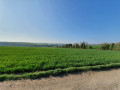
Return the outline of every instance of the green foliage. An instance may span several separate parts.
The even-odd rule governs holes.
[[[95,66],[96,66],[95,68],[101,69],[101,64],[103,68],[104,67],[119,67],[120,65],[120,52],[118,51],[114,51],[106,50],[108,51],[103,50],[91,49],[78,49],[70,48],[72,49],[64,48],[48,48],[30,47],[5,47],[1,46],[0,49],[0,79],[1,81],[15,79],[13,80],[24,78],[32,78],[30,79],[38,78],[43,76],[56,75],[63,73],[75,72],[80,71],[89,70]],[[20,76],[14,76],[18,74],[21,74],[23,75],[19,77]],[[40,72],[38,73],[33,73],[35,72]],[[111,65],[112,66],[107,66],[107,65]],[[22,73],[27,73],[25,74]]]
[[[68,48],[72,48],[72,44],[66,44],[65,47]]]
[[[45,77],[49,77],[51,75],[58,75],[63,73],[66,74],[75,72],[79,72],[91,70],[102,70],[107,69],[116,68],[120,67],[120,63],[110,63],[112,64],[101,65],[91,66],[77,67],[71,67],[64,69],[58,69],[45,71],[34,73],[28,73],[19,75],[9,74],[11,75],[7,74],[0,75],[0,81],[10,80],[14,80],[29,79],[35,79]]]
[[[77,43],[75,43],[75,48],[79,48],[79,44]]]
[[[93,49],[92,44],[91,46],[90,44],[89,49]]]
[[[105,50],[113,50],[113,49],[115,45],[114,43],[108,44],[110,43],[104,43],[103,45],[102,43],[102,48],[100,49]]]
[[[111,49],[112,51],[115,45],[113,42],[111,45]]]
[[[102,43],[102,48],[100,49],[105,50],[110,50],[110,44],[108,43],[104,43],[103,45]]]
[[[80,48],[85,49],[86,49],[88,45],[87,42],[82,42],[80,46]]]
[[[80,44],[77,43],[73,44],[66,44],[59,46],[55,46],[58,48],[75,48],[79,49],[77,48],[82,49],[95,49],[108,50],[120,50],[120,43],[108,43],[98,44],[94,45],[96,44],[90,45],[86,42],[81,42]]]

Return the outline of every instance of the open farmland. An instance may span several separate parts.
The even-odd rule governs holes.
[[[55,75],[63,73],[66,73],[75,72],[87,70],[96,70],[109,68],[118,67],[120,66],[120,52],[118,51],[114,51],[106,50],[108,51],[103,50],[91,49],[85,49],[61,48],[48,48],[30,47],[9,47],[1,46],[0,49],[0,81],[17,79],[28,78],[32,79],[39,78],[44,76]]]

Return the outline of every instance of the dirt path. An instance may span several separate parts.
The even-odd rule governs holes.
[[[104,71],[98,71],[96,72],[92,71],[86,72],[79,74],[70,74],[67,76],[60,77],[59,75],[59,77],[55,77],[45,78],[38,80],[25,80],[13,81],[9,81],[1,82],[0,85],[0,90],[120,90],[120,69],[116,69],[118,70]]]

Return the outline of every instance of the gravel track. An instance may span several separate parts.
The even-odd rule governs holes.
[[[90,71],[81,73],[65,75],[61,76],[45,78],[34,80],[24,80],[12,81],[8,81],[0,82],[0,90],[120,90],[120,69],[114,69],[116,70],[100,71]]]

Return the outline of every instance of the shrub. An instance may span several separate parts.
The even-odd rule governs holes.
[[[93,48],[90,44],[89,49],[93,49]]]
[[[113,50],[115,44],[113,42],[111,45],[111,50]]]
[[[88,45],[87,42],[82,42],[80,46],[80,48],[85,49],[86,49]]]
[[[102,45],[101,49],[104,50],[110,50],[110,44],[109,43],[106,43],[102,44]]]
[[[77,43],[75,43],[75,48],[79,48],[79,44]]]

